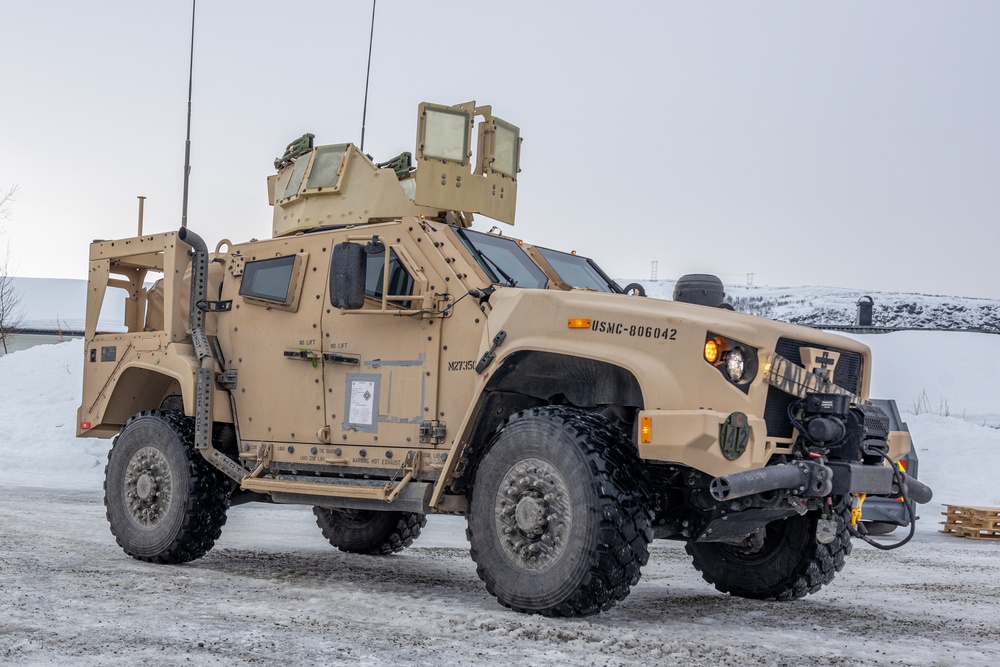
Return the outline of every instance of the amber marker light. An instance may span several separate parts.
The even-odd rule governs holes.
[[[652,428],[651,423],[651,417],[641,417],[640,438],[641,443],[651,443]]]
[[[718,342],[714,338],[706,340],[704,348],[704,359],[711,364],[714,364],[719,358],[720,351]]]
[[[568,328],[575,329],[589,329],[591,326],[591,320],[587,318],[569,318],[568,321]]]

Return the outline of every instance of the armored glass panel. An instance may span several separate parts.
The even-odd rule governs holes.
[[[605,292],[614,292],[609,278],[605,275],[587,258],[563,252],[539,247],[535,248],[552,267],[564,282],[575,288],[585,288]]]
[[[370,254],[368,258],[366,280],[366,295],[380,300],[384,294],[388,296],[396,296],[413,295],[414,279],[407,271],[394,251],[390,250],[389,281],[388,290],[385,286],[385,274],[384,270],[386,253]],[[405,309],[410,309],[411,302],[396,300],[390,302]]]
[[[423,151],[424,156],[460,162],[464,162],[468,156],[468,146],[470,119],[466,113],[450,110],[433,109],[427,108],[426,112],[425,133]]]
[[[515,240],[465,229],[455,229],[478,262],[496,283],[519,287],[543,289],[547,286],[548,280],[544,273],[530,258]]]
[[[287,198],[293,196],[298,193],[305,170],[311,157],[311,153],[298,157],[292,169],[291,175],[282,197]]]
[[[315,150],[315,156],[310,174],[307,180],[307,189],[332,187],[337,184],[340,170],[347,148],[346,143],[341,145],[325,146],[320,147]]]
[[[516,127],[495,119],[495,153],[492,167],[493,171],[501,173],[510,177],[516,177],[518,157],[518,131]]]
[[[283,303],[287,301],[295,259],[294,255],[285,256],[249,262],[245,266],[239,292],[241,296]]]

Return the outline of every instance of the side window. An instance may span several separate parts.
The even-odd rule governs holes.
[[[304,253],[245,262],[239,293],[247,302],[279,309],[296,311],[306,257]]]
[[[367,261],[366,290],[367,295],[380,300],[386,295],[390,304],[405,309],[410,309],[412,301],[408,300],[392,299],[394,297],[409,296],[413,294],[414,286],[414,279],[406,270],[394,251],[390,250],[375,254],[370,254]],[[385,260],[387,252],[389,256],[388,287],[386,283]]]

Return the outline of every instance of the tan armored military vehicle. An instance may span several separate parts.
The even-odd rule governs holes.
[[[589,258],[470,228],[474,214],[513,224],[521,142],[518,128],[471,104],[419,106],[416,152],[378,165],[351,143],[315,146],[309,134],[289,146],[266,183],[273,210],[273,239],[218,243],[213,252],[188,228],[91,245],[83,396],[78,435],[115,438],[106,472],[106,513],[119,545],[135,558],[169,564],[197,559],[213,547],[231,504],[256,500],[312,506],[323,534],[342,551],[386,555],[412,544],[429,513],[464,514],[479,575],[502,604],[524,612],[570,616],[594,613],[615,605],[638,582],[652,538],[683,539],[696,567],[717,589],[749,598],[791,599],[816,591],[842,567],[866,494],[928,500],[930,491],[889,464],[910,447],[904,433],[889,432],[886,415],[867,401],[872,364],[868,348],[849,339],[700,304],[656,300],[626,293]],[[126,333],[98,333],[99,310],[110,287],[127,292]]]

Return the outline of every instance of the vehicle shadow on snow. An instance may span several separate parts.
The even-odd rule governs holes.
[[[600,643],[608,653],[636,650],[698,650],[722,640],[730,647],[763,648],[785,654],[768,639],[788,632],[821,631],[825,640],[810,649],[799,645],[793,652],[823,651],[834,645],[898,646],[902,627],[919,633],[921,645],[950,641],[957,631],[995,646],[991,623],[970,630],[959,616],[914,605],[886,607],[885,600],[857,594],[854,584],[844,581],[840,590],[825,590],[816,595],[788,602],[750,600],[722,594],[703,581],[678,548],[656,549],[642,579],[622,603],[596,616],[567,619],[525,615],[503,608],[487,592],[465,547],[435,547],[413,548],[390,556],[369,556],[314,549],[292,552],[269,549],[219,549],[183,567],[229,579],[246,588],[273,592],[277,599],[315,598],[338,601],[344,610],[370,606],[374,600],[391,601],[394,608],[420,614],[426,625],[447,636],[515,635],[548,644],[567,640]],[[618,628],[622,635],[608,635],[608,628]],[[739,619],[739,632],[733,635],[734,619]]]
[[[331,548],[328,552],[314,550],[291,552],[268,550],[218,549],[185,567],[232,577],[309,590],[310,594],[335,599],[353,595],[378,599],[412,600],[414,605],[423,605],[429,597],[444,603],[452,611],[501,614],[510,614],[512,619],[530,618],[502,608],[486,591],[465,548],[449,547],[416,548],[388,556],[372,556],[344,553]],[[728,626],[736,615],[747,625],[771,628],[800,624],[803,617],[842,628],[864,628],[879,610],[867,610],[861,605],[804,599],[785,603],[741,599],[718,593],[700,579],[692,567],[690,573],[677,568],[690,567],[681,562],[671,562],[665,567],[653,567],[654,573],[640,581],[626,600],[601,615],[581,620],[615,624],[647,623],[651,617],[666,625]],[[681,552],[663,560],[681,561]],[[545,620],[554,623],[574,622],[560,619]],[[248,587],[261,587],[247,582]]]
[[[403,598],[424,599],[429,595],[458,604],[467,601],[479,601],[487,594],[476,574],[467,549],[448,547],[434,547],[410,550],[386,556],[377,556],[343,553],[332,547],[327,551],[306,551],[286,552],[270,550],[217,549],[187,566],[221,574],[291,586],[309,587],[317,594],[343,595],[346,588],[348,593]],[[482,595],[469,596],[481,589]]]

